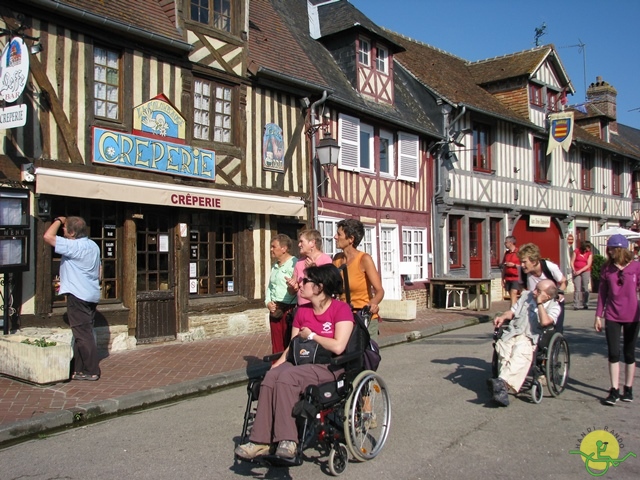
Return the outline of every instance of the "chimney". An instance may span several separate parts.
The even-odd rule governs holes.
[[[617,95],[617,91],[613,86],[602,80],[602,76],[598,76],[595,83],[591,83],[587,90],[586,94],[587,100],[592,107],[594,107],[603,115],[614,121],[617,119],[617,103],[616,99]]]

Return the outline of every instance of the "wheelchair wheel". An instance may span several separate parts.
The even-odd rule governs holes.
[[[541,383],[537,380],[536,380],[532,383],[530,392],[532,401],[536,404],[540,404],[543,398],[543,389]]]
[[[340,443],[336,445],[338,447],[333,447],[330,451],[328,459],[328,466],[330,473],[334,476],[338,476],[346,470],[348,462],[348,452],[347,448],[344,444]]]
[[[557,396],[561,394],[565,388],[569,373],[570,361],[570,356],[568,344],[565,338],[561,334],[557,334],[552,337],[547,350],[547,357],[545,369],[545,373],[549,390],[552,396]]]
[[[374,371],[364,371],[357,376],[353,383],[353,391],[346,401],[345,410],[344,433],[349,450],[357,461],[367,461],[377,456],[382,449],[388,436],[391,420],[390,400],[385,382]]]

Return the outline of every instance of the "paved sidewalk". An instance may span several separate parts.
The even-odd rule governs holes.
[[[261,357],[271,353],[269,333],[184,343],[175,342],[159,345],[139,346],[134,350],[113,353],[100,360],[102,377],[98,382],[73,381],[42,387],[28,384],[0,376],[0,444],[14,442],[50,430],[78,424],[101,417],[141,408],[157,403],[175,400],[185,396],[208,392],[224,386],[245,382],[248,370],[264,368]],[[419,311],[416,320],[403,322],[385,321],[381,323],[379,343],[383,347],[478,323],[508,308],[508,302],[494,302],[490,311],[426,309]],[[489,325],[487,335],[491,334]]]

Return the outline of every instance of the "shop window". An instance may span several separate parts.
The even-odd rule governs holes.
[[[403,248],[402,253],[404,262],[414,262],[418,264],[418,268],[415,274],[408,276],[412,280],[416,280],[426,278],[425,271],[426,260],[425,258],[426,236],[426,229],[408,228],[403,228],[402,232],[403,244]]]
[[[233,294],[237,293],[236,271],[237,261],[236,237],[237,225],[233,215],[220,213],[192,213],[190,227],[190,293],[196,295],[212,295]]]
[[[120,109],[121,103],[121,75],[120,52],[97,46],[94,49],[94,113],[95,117],[111,120],[121,120],[121,115]]]
[[[194,84],[194,138],[207,141],[212,141],[224,143],[233,143],[233,119],[232,117],[233,87],[207,80],[201,79],[195,79]]]
[[[460,268],[462,267],[461,251],[461,236],[462,216],[455,216],[451,215],[449,218],[449,265],[451,269]]]
[[[214,28],[228,32],[232,32],[232,23],[233,19],[232,12],[233,4],[232,0],[190,0],[190,19],[199,23],[211,26]]]
[[[100,202],[66,198],[54,200],[52,210],[55,216],[80,216],[86,221],[89,229],[89,236],[100,248],[102,275],[100,283],[101,295],[101,301],[110,300],[120,300],[122,296],[120,267],[121,243],[118,237],[117,229],[121,222],[120,211],[115,204],[107,202]],[[60,256],[53,251],[51,284],[53,303],[58,304],[65,303],[65,296],[58,295],[60,264]],[[62,228],[57,233],[62,236]]]

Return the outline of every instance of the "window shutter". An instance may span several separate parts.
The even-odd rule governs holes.
[[[419,181],[419,140],[418,136],[402,132],[398,132],[398,163],[398,179],[403,180],[416,182]]]
[[[359,171],[359,166],[360,148],[359,144],[360,130],[360,124],[359,119],[341,114],[339,118],[339,125],[338,132],[340,148],[339,162],[338,165],[342,169],[354,171]]]

